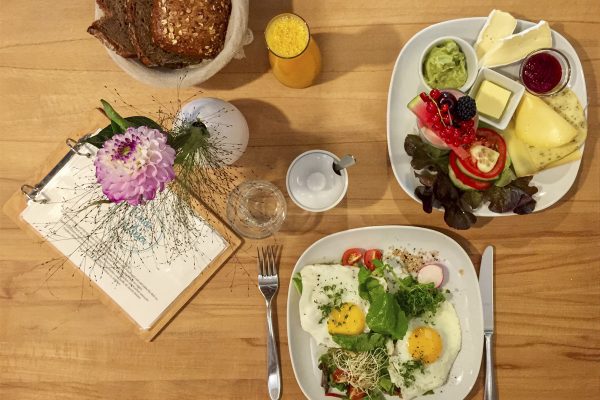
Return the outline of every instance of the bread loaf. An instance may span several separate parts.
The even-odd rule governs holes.
[[[123,57],[129,58],[137,55],[134,47],[131,42],[128,32],[127,24],[125,20],[125,0],[97,0],[99,6],[104,13],[104,16],[98,20],[94,21],[87,31],[99,39],[104,45]]]
[[[215,57],[223,50],[231,9],[231,0],[153,0],[152,15],[152,35],[154,42],[164,50],[174,54],[197,59],[210,59]]]

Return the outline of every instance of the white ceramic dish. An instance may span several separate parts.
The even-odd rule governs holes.
[[[341,161],[339,157],[332,153],[324,150],[311,150],[301,154],[293,161],[288,169],[286,177],[286,185],[288,193],[293,202],[301,208],[307,211],[314,212],[324,212],[336,206],[345,197],[348,187],[348,175],[345,169],[341,171],[338,176],[333,169],[333,163]]]
[[[441,233],[423,228],[407,226],[380,226],[362,228],[344,231],[327,236],[314,243],[301,255],[296,264],[292,274],[299,272],[305,265],[338,260],[346,249],[353,247],[387,249],[391,247],[419,248],[425,250],[438,250],[440,258],[444,259],[448,269],[449,275],[444,287],[451,291],[451,301],[458,312],[462,333],[462,348],[451,370],[448,382],[432,394],[417,398],[424,400],[457,400],[466,397],[476,381],[480,367],[483,347],[483,315],[478,280],[472,263],[466,252],[451,238]],[[288,343],[294,372],[299,385],[307,398],[311,400],[327,400],[320,385],[322,372],[318,369],[318,347],[312,337],[301,328],[298,305],[300,296],[291,282],[288,290],[287,319]]]
[[[431,48],[439,43],[449,40],[453,40],[459,46],[465,57],[467,72],[467,78],[465,82],[461,87],[456,89],[462,92],[466,93],[473,84],[478,74],[478,63],[476,53],[472,45],[460,38],[455,36],[444,36],[436,39],[424,48],[420,58],[420,67],[418,71],[422,84],[427,90],[427,92],[431,91],[431,87],[426,82],[423,73],[423,66],[425,59]]]
[[[486,68],[482,68],[479,72],[475,81],[469,93],[472,98],[476,98],[477,93],[482,82],[486,80],[510,91],[511,95],[500,119],[496,120],[488,117],[482,113],[479,113],[479,117],[480,121],[484,122],[498,129],[502,130],[506,128],[511,120],[522,97],[525,91],[525,87],[520,83],[510,78],[491,69]]]
[[[107,48],[108,54],[118,66],[135,79],[149,85],[160,87],[188,87],[204,82],[218,72],[234,58],[243,58],[243,46],[252,42],[253,38],[252,32],[248,29],[248,18],[249,0],[232,0],[231,12],[223,50],[213,60],[206,60],[198,64],[179,69],[159,68],[148,68],[138,60],[121,57],[115,52]],[[95,18],[99,19],[104,14],[99,6],[95,3]]]
[[[416,124],[416,118],[406,107],[409,101],[423,89],[418,78],[420,56],[425,47],[435,39],[441,36],[458,36],[473,44],[486,20],[485,16],[447,21],[433,25],[419,32],[405,44],[397,59],[392,75],[388,97],[387,127],[388,135],[388,148],[391,164],[396,178],[403,190],[416,201],[421,202],[414,194],[415,189],[419,184],[410,165],[411,158],[404,150],[404,142],[406,135],[414,131]],[[534,176],[532,183],[540,189],[535,197],[537,201],[535,212],[546,209],[561,199],[569,190],[575,181],[581,161],[571,163],[540,172]],[[566,55],[572,68],[569,86],[577,95],[587,114],[588,100],[582,66],[575,50],[569,42],[559,33],[552,31],[554,46]],[[519,62],[495,69],[518,81],[519,75]],[[476,216],[494,217],[516,215],[512,213],[499,214],[492,212],[485,205],[474,211]],[[534,26],[531,22],[519,20],[515,32]]]

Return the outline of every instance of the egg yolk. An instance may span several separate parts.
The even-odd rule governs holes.
[[[352,303],[343,303],[341,306],[332,310],[327,321],[328,331],[330,334],[357,335],[363,333],[365,326],[365,316],[360,307]]]
[[[442,351],[442,339],[437,331],[429,327],[420,327],[413,330],[408,340],[408,349],[413,359],[417,359],[422,361],[426,364],[429,364],[435,361],[439,358]]]

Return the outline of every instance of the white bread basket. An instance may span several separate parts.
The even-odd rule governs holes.
[[[187,87],[199,84],[207,80],[228,64],[232,58],[245,58],[243,47],[251,43],[253,39],[253,34],[248,28],[249,0],[231,0],[231,12],[223,50],[213,60],[205,60],[198,64],[178,69],[161,68],[157,67],[149,68],[136,59],[129,59],[120,56],[113,51],[107,48],[109,55],[121,69],[137,80],[149,85],[159,87]],[[99,19],[104,14],[96,3],[95,12],[95,18]]]

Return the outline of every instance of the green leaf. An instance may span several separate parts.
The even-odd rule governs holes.
[[[390,393],[390,395],[394,388],[394,384],[388,376],[385,376],[381,377],[378,383],[378,385],[384,392],[389,393]]]
[[[303,285],[302,282],[302,278],[300,273],[296,273],[292,279],[292,281],[295,287],[299,294],[302,294]]]
[[[103,99],[100,100],[104,111],[106,115],[111,121],[115,123],[120,127],[123,132],[128,128],[134,126],[131,122],[128,121],[119,114],[114,109],[108,102]]]
[[[398,281],[399,289],[396,295],[399,305],[409,318],[418,317],[426,312],[430,312],[434,313],[442,302],[446,300],[443,292],[435,288],[432,283],[420,284],[410,275]]]
[[[376,283],[371,283],[369,292],[370,300],[370,307],[366,317],[367,324],[372,331],[391,336],[395,340],[403,338],[408,328],[408,320],[405,314],[396,300],[395,296],[390,293],[386,292],[377,280],[373,279]]]
[[[209,135],[207,128],[203,124],[201,127],[191,126],[186,133],[180,135],[173,140],[174,145],[173,146],[177,153],[175,160],[175,164],[181,164],[187,157],[192,155],[200,148],[206,145]]]
[[[120,134],[124,132],[121,126],[111,120],[111,123],[104,128],[97,134],[86,139],[85,142],[86,142],[100,148],[102,147],[105,141],[110,139],[116,134]],[[132,116],[124,118],[135,127],[146,126],[152,129],[157,129],[162,131],[163,129],[159,124],[149,118],[142,116]]]
[[[335,343],[337,343],[343,349],[355,352],[363,352],[373,350],[377,348],[384,347],[386,340],[384,336],[378,333],[365,333],[353,336],[347,335],[333,334],[332,337]]]

